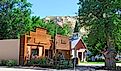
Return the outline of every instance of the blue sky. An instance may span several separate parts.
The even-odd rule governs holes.
[[[71,16],[75,15],[75,11],[76,13],[78,9],[77,2],[78,4],[78,0],[28,0],[28,3],[29,1],[32,5],[33,3],[32,10],[33,14],[32,15],[40,16],[40,18],[47,16]]]

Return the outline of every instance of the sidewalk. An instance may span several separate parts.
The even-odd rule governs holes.
[[[0,71],[76,71],[71,69],[65,69],[61,70],[53,69],[46,68],[36,67],[22,67],[18,68],[20,67],[16,68],[9,68],[5,66],[1,66],[0,69]],[[81,71],[78,69],[75,70],[77,71]]]
[[[46,68],[36,67],[31,66],[29,67],[24,67],[26,66],[22,67],[8,68],[5,66],[0,66],[0,71],[75,71],[74,69],[65,69],[61,70],[53,69]],[[76,69],[76,71],[108,71],[109,70],[94,70],[99,67],[104,66],[104,64],[90,64],[86,63],[88,64],[84,63],[80,63]],[[121,66],[121,63],[117,63],[117,66]]]

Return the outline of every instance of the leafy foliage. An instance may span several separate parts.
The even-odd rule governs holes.
[[[1,60],[1,65],[4,66],[7,64],[7,60]]]
[[[1,0],[0,3],[0,17],[1,15],[0,20],[0,39],[14,38],[18,38],[16,37],[22,33],[24,33],[27,31],[25,30],[24,30],[30,22],[31,20],[30,21],[31,8],[30,10],[31,4],[29,3],[25,0]]]
[[[8,60],[6,64],[9,68],[10,67],[17,65],[17,61],[15,60]]]
[[[42,20],[41,21],[40,17],[35,16],[31,16],[31,11],[32,3],[31,5],[28,1],[27,3],[27,0],[1,0],[0,3],[0,17],[1,15],[0,20],[0,39],[6,39],[19,38],[21,34],[23,34],[27,33],[32,30],[33,30],[37,27],[42,27],[47,29],[52,36],[54,35],[55,28],[53,27],[57,26],[58,30],[58,33],[64,35],[68,35],[69,33],[68,29],[69,29],[67,25],[64,26],[64,28],[62,28],[56,25],[55,24],[54,22],[50,22],[46,23]]]
[[[68,24],[63,24],[63,27],[61,27],[58,25],[53,21],[45,22],[42,20],[38,20],[38,22],[36,21],[38,23],[33,23],[33,25],[32,25],[34,29],[37,27],[41,27],[47,29],[49,34],[53,37],[54,37],[54,34],[57,33],[62,35],[66,35],[67,36],[71,34],[71,29]]]
[[[47,59],[45,58],[39,58],[35,59],[32,59],[26,64],[31,65],[37,64],[40,65],[46,65],[47,63]]]
[[[17,61],[12,59],[10,60],[1,60],[0,63],[1,66],[6,66],[11,67],[17,65]]]
[[[121,17],[120,13],[121,5],[120,6],[121,2],[121,1],[119,0],[79,0],[78,6],[79,4],[79,9],[78,14],[80,18],[79,17],[79,21],[82,27],[83,26],[88,27],[86,28],[89,32],[87,41],[88,43],[89,50],[95,53],[96,51],[96,55],[100,50],[103,50],[103,48],[108,47],[109,47],[108,43],[109,41],[113,42],[113,47],[115,47],[117,51],[120,51],[121,47],[121,20],[120,21]]]

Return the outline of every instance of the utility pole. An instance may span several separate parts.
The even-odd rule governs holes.
[[[76,22],[73,34],[74,36],[72,37],[76,38],[74,37],[78,38],[78,32],[79,28],[76,26],[78,26],[78,22],[76,20]],[[77,50],[75,46],[74,49],[74,70],[76,70],[76,69],[77,59],[76,61],[77,57]],[[74,40],[76,40],[75,38]]]
[[[78,11],[78,16],[76,12],[76,21],[74,31],[73,33],[75,34],[76,32],[76,36],[78,39],[78,34],[80,30],[80,26],[81,28],[80,23],[80,17],[79,19],[80,15],[80,11]],[[76,61],[77,57],[77,50],[75,46],[74,48],[74,71],[76,71],[77,59]]]
[[[53,50],[55,51],[53,52],[55,56],[56,52],[56,41],[57,29],[56,24],[55,26],[54,29],[55,27],[54,36],[54,49]]]
[[[74,48],[74,71],[76,71],[76,60],[77,52],[76,48]]]
[[[53,47],[54,53],[53,51],[54,59],[54,65],[56,63],[55,61],[56,57],[55,59],[56,55],[56,52],[57,54],[56,49],[56,44],[57,40],[56,42],[57,36],[57,25],[56,22],[57,24],[57,19],[53,22],[56,24],[54,27],[55,31],[54,29],[54,49]]]

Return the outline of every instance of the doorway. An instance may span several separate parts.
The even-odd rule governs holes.
[[[78,56],[81,62],[82,58],[82,52],[78,52]]]

